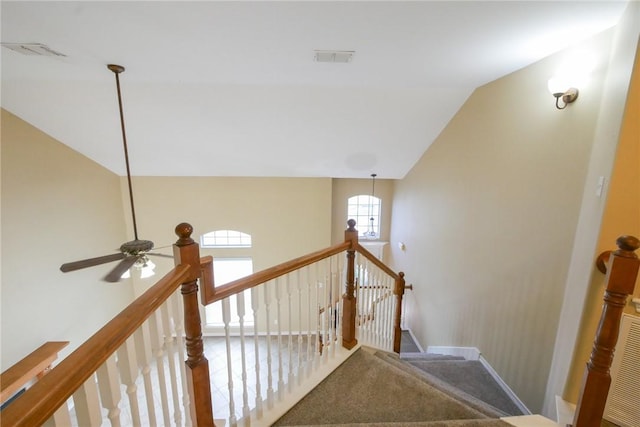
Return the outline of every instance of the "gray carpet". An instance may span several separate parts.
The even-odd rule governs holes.
[[[419,422],[428,427],[465,426],[460,420],[470,420],[487,419],[486,415],[450,395],[430,386],[425,386],[425,382],[414,374],[390,363],[383,357],[379,357],[360,349],[293,408],[273,425],[278,426],[290,426],[345,425],[363,423],[379,423],[374,425],[385,423],[400,426],[404,423]],[[458,424],[424,424],[425,421],[444,421],[456,419]],[[471,426],[484,426],[484,424],[467,424]]]
[[[493,378],[485,368],[480,361],[464,360],[440,360],[411,358],[404,360],[417,368],[425,371],[473,396],[486,402],[509,415],[524,415],[518,407]]]
[[[512,425],[498,419],[474,419],[472,420],[454,420],[425,422],[399,422],[377,423],[365,423],[337,424],[331,424],[332,427],[415,427],[512,427]],[[327,426],[326,423],[325,425],[303,426],[298,427],[312,427]]]

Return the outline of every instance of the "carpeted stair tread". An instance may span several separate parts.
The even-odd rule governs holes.
[[[418,379],[433,387],[473,408],[488,417],[493,418],[497,418],[511,415],[476,397],[445,381],[400,359],[397,354],[378,351],[375,355],[398,367]]]
[[[514,404],[512,400],[484,367],[480,361],[474,360],[450,360],[446,361],[438,360],[417,359],[413,358],[405,360],[410,364],[426,372],[431,374],[473,396],[484,401],[497,408],[509,415],[523,415],[521,410]]]
[[[327,424],[300,426],[298,427],[329,427],[327,426],[336,427],[513,427],[509,424],[499,419],[473,419],[471,420],[457,420],[435,421],[421,422],[423,421],[410,422],[360,423],[336,424]]]
[[[361,349],[354,354],[273,425],[278,426],[343,424],[348,423],[436,421],[486,418],[483,414],[433,387],[425,387],[425,383],[413,374],[399,368]]]

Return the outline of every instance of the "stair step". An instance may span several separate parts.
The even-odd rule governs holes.
[[[498,419],[470,419],[466,420],[455,420],[435,421],[395,422],[371,423],[332,424],[314,425],[303,426],[306,427],[326,427],[330,426],[335,427],[407,427],[512,427],[511,425]]]
[[[480,361],[462,360],[412,359],[406,359],[407,363],[444,381],[475,397],[484,401],[510,415],[522,415],[522,412],[510,397],[488,372]]]

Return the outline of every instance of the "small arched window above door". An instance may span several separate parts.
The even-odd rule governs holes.
[[[250,248],[252,245],[252,239],[251,235],[239,231],[231,230],[217,230],[202,235],[200,241],[201,248]]]

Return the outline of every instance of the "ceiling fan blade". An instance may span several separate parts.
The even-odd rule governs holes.
[[[95,266],[114,261],[123,259],[126,256],[122,253],[115,253],[109,255],[93,258],[72,262],[63,264],[59,269],[63,272],[68,272],[90,267]]]
[[[171,255],[160,253],[147,252],[146,255],[156,256],[160,257],[171,258],[175,258],[173,257],[175,256]]]
[[[121,278],[124,273],[131,268],[136,261],[142,256],[140,255],[138,256],[127,256],[108,273],[104,278],[105,281],[113,283],[118,282]]]

